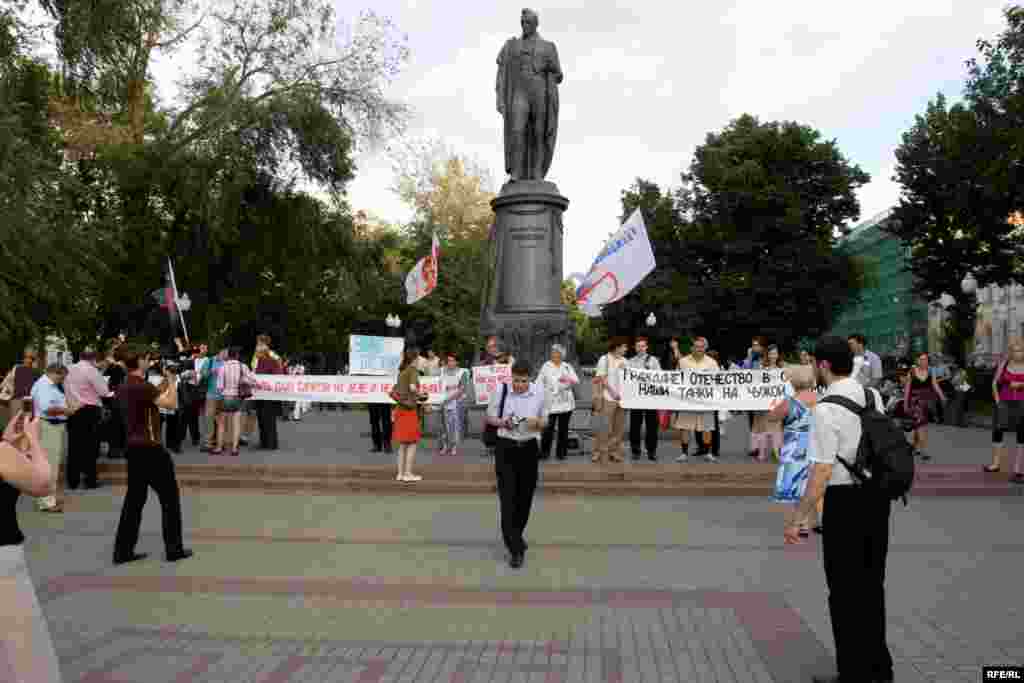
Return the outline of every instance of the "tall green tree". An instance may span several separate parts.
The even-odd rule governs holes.
[[[81,309],[90,309],[94,278],[107,270],[105,264],[97,257],[98,245],[77,211],[82,190],[63,163],[62,135],[49,124],[48,102],[57,79],[42,61],[33,59],[28,52],[26,28],[11,7],[0,10],[0,215],[4,224],[0,241],[0,340],[17,345],[50,332],[61,332]]]
[[[1024,237],[1008,220],[1014,206],[1013,195],[986,181],[987,169],[1000,156],[999,139],[968,104],[957,104],[949,107],[941,92],[916,119],[896,151],[897,164],[895,178],[902,187],[901,200],[883,229],[901,239],[911,250],[910,270],[914,277],[914,288],[926,301],[938,301],[944,293],[953,296],[957,303],[949,307],[953,323],[950,336],[957,341],[953,349],[959,360],[963,361],[962,343],[972,336],[976,305],[975,297],[961,292],[961,280],[972,271],[982,287],[990,283],[1005,284],[1017,278]]]
[[[642,180],[623,193],[623,217],[639,207],[643,212],[654,242],[659,269],[632,294],[605,309],[610,329],[619,332],[634,332],[647,307],[660,301],[671,324],[710,337],[713,346],[726,353],[742,353],[753,334],[765,334],[786,345],[803,336],[816,336],[828,329],[844,303],[864,285],[864,266],[835,251],[837,231],[847,222],[860,216],[855,190],[870,180],[869,176],[843,156],[834,140],[824,140],[820,132],[795,122],[760,122],[755,116],[743,115],[720,132],[709,134],[697,151],[680,189],[664,191]]]

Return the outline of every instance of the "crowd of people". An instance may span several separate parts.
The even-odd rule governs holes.
[[[211,355],[201,345],[187,350],[181,343],[174,358],[118,340],[102,358],[88,351],[70,368],[52,363],[39,372],[33,349],[4,379],[0,392],[11,410],[0,443],[0,577],[0,599],[17,610],[23,628],[13,667],[44,672],[39,680],[60,680],[53,648],[27,569],[15,505],[22,493],[36,498],[39,511],[61,512],[59,472],[66,451],[66,488],[97,487],[96,461],[102,437],[126,458],[128,485],[113,542],[113,563],[124,564],[147,557],[137,550],[142,513],[150,487],[157,493],[161,510],[166,562],[177,562],[193,556],[184,543],[180,494],[172,454],[187,437],[200,444],[199,417],[206,415],[210,454],[236,456],[248,419],[255,419],[263,448],[278,448],[277,421],[283,415],[280,406],[250,400],[256,374],[281,374],[289,371],[266,335],[259,336],[251,363],[244,363],[236,346]],[[755,337],[745,358],[723,363],[700,337],[686,355],[673,339],[664,360],[651,356],[648,339],[631,340],[613,337],[593,376],[595,428],[594,462],[622,462],[625,456],[622,368],[716,370],[722,368],[785,369],[788,391],[771,409],[750,415],[750,457],[766,461],[770,450],[780,464],[771,500],[786,504],[784,543],[800,543],[813,529],[823,535],[824,563],[839,675],[820,680],[892,681],[892,660],[886,644],[884,579],[892,498],[873,485],[860,459],[866,409],[888,413],[908,436],[902,447],[927,460],[927,426],[933,405],[948,400],[925,355],[898,369],[893,382],[884,379],[879,363],[858,335],[847,340],[827,336],[793,363],[783,363],[778,348]],[[528,546],[524,536],[543,458],[566,458],[568,426],[581,380],[560,346],[552,346],[550,358],[539,370],[498,350],[497,339],[489,339],[478,364],[509,363],[511,380],[492,395],[485,412],[486,431],[492,432],[502,536],[511,568],[523,567]],[[440,407],[442,454],[455,455],[465,430],[465,410],[474,394],[468,372],[451,353],[441,358],[409,348],[403,355],[387,416],[390,425],[378,424],[380,444],[397,443],[397,481],[421,481],[413,469],[428,399],[422,377],[440,375],[445,390]],[[636,409],[629,414],[631,455],[657,461],[658,431],[672,428],[680,433],[680,462],[688,457],[690,435],[696,436],[698,456],[717,460],[716,434],[730,417],[721,411],[677,411],[674,415]],[[1005,429],[1017,431],[1014,480],[1024,482],[1024,342],[1016,339],[993,377],[993,461],[985,470],[1000,471]],[[103,424],[115,424],[104,437]]]

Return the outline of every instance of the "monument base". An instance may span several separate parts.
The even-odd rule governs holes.
[[[529,363],[535,372],[549,359],[551,346],[557,342],[566,348],[566,360],[572,362],[575,355],[575,330],[569,318],[568,309],[561,301],[563,242],[562,216],[570,201],[560,194],[556,185],[546,181],[517,181],[506,183],[492,203],[495,214],[495,268],[489,290],[486,294],[481,317],[482,336],[498,336],[500,348]]]

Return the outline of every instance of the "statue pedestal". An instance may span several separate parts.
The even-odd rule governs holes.
[[[518,359],[529,361],[535,373],[549,357],[552,343],[565,345],[568,357],[575,356],[574,330],[570,324],[567,307],[561,303],[561,286],[563,274],[563,232],[562,215],[570,204],[554,184],[546,181],[518,181],[507,183],[491,204],[496,216],[495,238],[496,242],[495,270],[490,288],[485,298],[480,330],[484,336],[498,335],[501,349],[509,351]]]

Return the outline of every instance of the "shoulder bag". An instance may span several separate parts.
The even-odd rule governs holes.
[[[496,446],[498,438],[497,435],[498,428],[487,423],[484,427],[482,436],[482,440],[485,446],[492,448]],[[503,417],[508,388],[508,384],[503,384],[498,417],[499,419]],[[485,422],[486,420],[486,412],[485,414]]]

